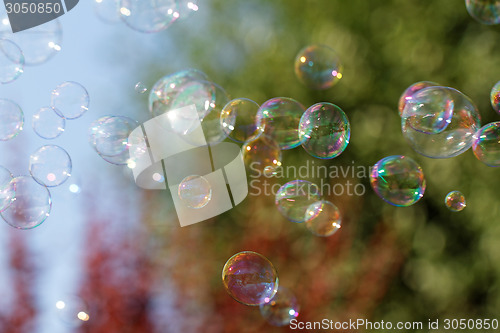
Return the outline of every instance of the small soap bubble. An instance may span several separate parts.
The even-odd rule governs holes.
[[[472,147],[474,154],[478,160],[489,166],[494,167],[500,167],[500,121],[498,122],[493,122],[485,125],[474,134],[474,138]]]
[[[135,86],[134,88],[136,92],[141,93],[139,94],[144,94],[148,90],[146,86],[141,82],[138,82]]]
[[[71,295],[67,295],[55,301],[54,308],[58,318],[62,323],[68,326],[73,327],[77,327],[90,320],[91,319],[87,305],[80,297]]]
[[[446,195],[445,200],[445,204],[447,208],[451,211],[456,212],[462,211],[466,206],[466,202],[465,197],[460,191],[452,191]]]
[[[15,199],[4,211],[0,213],[1,217],[11,226],[18,229],[31,229],[36,227],[43,223],[50,214],[52,201],[48,188],[38,183],[30,176],[20,176],[14,178],[11,183],[15,191]]]
[[[59,85],[52,91],[51,98],[51,106],[59,116],[69,120],[79,118],[88,110],[89,104],[89,96],[87,90],[80,83],[69,81]]]
[[[373,189],[378,196],[388,203],[394,206],[401,206],[406,207],[414,204],[422,198],[425,192],[426,184],[422,168],[412,159],[408,157],[400,155],[394,155],[379,160],[374,166],[370,175],[370,182]]]
[[[249,99],[243,98],[239,98],[231,101],[223,108],[220,118],[223,130],[228,134],[229,138],[237,142],[242,143],[247,141],[252,138],[257,137],[265,130],[261,124],[261,119],[256,118],[260,106],[255,102]]]
[[[496,112],[500,113],[500,81],[498,81],[493,87],[490,94],[490,98],[491,104],[493,108]]]
[[[332,48],[324,45],[312,45],[301,50],[298,54],[295,61],[295,71],[296,75],[301,82],[310,88],[320,90],[328,89],[337,83],[342,77],[343,67],[337,54]]]
[[[94,9],[97,16],[102,22],[111,24],[115,24],[121,22],[120,15],[120,11],[118,3],[118,0],[94,0]]]
[[[51,16],[52,20],[26,30],[13,33],[11,27],[7,13],[4,11],[0,13],[0,38],[11,40],[13,42],[22,50],[25,65],[33,66],[42,64],[46,62],[61,50],[62,38],[62,27],[58,19]]]
[[[293,180],[283,185],[276,194],[275,199],[275,204],[282,215],[292,222],[301,223],[305,221],[306,213],[310,205],[320,200],[320,189],[316,184],[303,180]]]
[[[237,301],[243,304],[252,306],[262,304],[270,301],[275,295],[278,289],[278,275],[276,270],[270,261],[262,255],[255,252],[245,251],[236,254],[229,259],[224,266],[222,273],[222,280],[225,288],[230,295]]]
[[[282,164],[282,155],[279,144],[273,139],[265,134],[264,134],[252,139],[244,144],[242,148],[242,153],[244,162],[249,172],[260,173],[265,172],[269,174],[270,173]]]
[[[435,90],[437,89],[450,98],[453,103],[453,106],[450,117],[450,111],[451,107],[442,113],[437,112],[434,108],[429,108],[430,112],[425,115],[428,105],[426,103],[422,103],[416,107],[417,113],[412,113],[415,109],[410,106],[414,101],[407,103],[401,119],[402,132],[404,137],[413,150],[424,156],[432,158],[450,158],[461,154],[466,151],[472,146],[473,136],[480,126],[480,117],[477,108],[469,98],[457,90],[449,87],[429,87],[421,90],[414,95],[421,94],[425,95],[427,90]]]
[[[44,139],[54,139],[60,136],[64,132],[65,128],[65,119],[59,116],[51,107],[45,107],[38,110],[33,116],[32,121],[32,125],[33,129],[37,135]]]
[[[179,16],[177,5],[175,0],[119,0],[119,11],[122,19],[131,29],[145,33],[152,33],[167,29]]]
[[[0,99],[0,141],[6,141],[11,139],[18,135],[23,128],[24,122],[24,115],[22,110],[19,105],[14,102],[7,99]]]
[[[346,148],[349,142],[350,136],[350,123],[345,113],[336,105],[329,103],[317,103],[306,110],[306,112],[302,115],[299,126],[299,138],[303,147],[311,156],[323,159],[330,159],[339,156]]]
[[[300,120],[305,111],[305,107],[297,101],[291,98],[283,97],[277,97],[269,100],[262,104],[257,114],[257,123],[260,123],[264,129],[264,133],[274,139],[279,144],[281,149],[284,150],[295,148],[301,144],[298,131]]]
[[[300,309],[300,306],[294,294],[286,287],[279,286],[277,293],[275,294],[273,298],[260,305],[260,312],[263,318],[271,325],[280,327],[289,325],[291,320],[298,317]]]
[[[210,184],[207,179],[201,176],[196,175],[192,175],[184,178],[181,182],[178,187],[178,195],[181,201],[187,206],[194,209],[199,209],[205,207],[210,201],[212,197],[212,189]]]
[[[6,39],[0,39],[0,84],[6,84],[15,81],[23,73],[25,61],[23,53],[17,44],[10,40]]]
[[[472,17],[479,22],[486,25],[492,25],[500,23],[500,2],[491,0],[466,0],[465,2],[467,10]]]
[[[10,171],[2,166],[0,166],[0,213],[6,209],[10,206],[11,202],[15,200],[15,190],[12,182],[13,176]]]
[[[177,8],[179,15],[179,19],[185,19],[191,16],[191,15],[199,10],[198,4],[199,0],[177,0]]]
[[[398,106],[399,114],[401,117],[403,115],[403,111],[406,105],[406,103],[412,100],[412,96],[417,92],[425,88],[433,86],[440,86],[439,84],[429,81],[421,81],[413,84],[406,89],[400,97]]]
[[[30,157],[29,171],[35,181],[44,186],[51,187],[59,186],[67,180],[71,176],[72,166],[72,162],[68,153],[61,147],[54,145],[46,145],[41,147],[31,154]]]
[[[309,206],[306,212],[305,219],[305,224],[308,230],[312,233],[317,236],[323,237],[327,237],[332,235],[338,231],[341,227],[341,214],[339,208],[329,201],[323,200],[314,203]]]

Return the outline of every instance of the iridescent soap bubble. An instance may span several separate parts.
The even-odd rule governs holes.
[[[412,100],[412,96],[417,92],[425,88],[433,86],[440,86],[440,85],[434,82],[428,81],[421,81],[413,84],[406,89],[401,96],[399,100],[398,106],[399,114],[401,117],[403,115],[403,111],[406,105],[406,103]]]
[[[15,200],[15,190],[12,182],[13,176],[10,171],[0,165],[0,212],[1,212],[8,208],[13,200]]]
[[[494,110],[500,113],[500,81],[498,81],[493,87],[490,93],[490,98],[491,104]]]
[[[32,122],[33,129],[37,135],[44,139],[54,139],[60,136],[64,132],[65,128],[65,119],[61,117],[55,112],[53,108],[49,107],[45,107],[40,109],[33,115]]]
[[[295,72],[299,80],[309,88],[321,90],[328,89],[338,82],[342,77],[343,67],[337,54],[332,48],[324,45],[311,45],[301,50],[298,54],[295,61]]]
[[[44,63],[61,50],[62,38],[62,26],[57,18],[45,23],[13,34],[11,29],[9,19],[5,11],[0,14],[0,38],[3,38],[11,40],[18,45],[23,52],[24,59],[26,65],[39,65]]]
[[[96,14],[99,19],[105,23],[114,24],[120,22],[120,11],[119,7],[118,0],[94,0],[94,9]]]
[[[480,23],[488,25],[492,25],[500,23],[500,2],[493,0],[466,0],[465,2],[467,10],[472,17]]]
[[[278,276],[276,270],[270,261],[262,255],[255,252],[245,251],[236,254],[229,259],[223,267],[222,276],[222,280],[225,288],[230,295],[237,301],[243,304],[252,306],[262,304],[271,300],[275,295],[278,289]]]
[[[15,191],[15,199],[6,210],[0,213],[1,217],[11,226],[18,229],[31,229],[37,227],[46,220],[50,213],[51,209],[51,198],[49,190],[44,186],[39,184],[30,176],[19,176],[12,179],[12,184]]]
[[[466,206],[466,202],[465,197],[460,191],[450,191],[445,198],[445,204],[447,208],[451,211],[456,212],[462,211]]]
[[[58,186],[65,182],[71,175],[72,167],[72,162],[68,153],[61,147],[54,145],[46,145],[41,147],[31,154],[30,157],[29,171],[35,181],[42,185],[49,187],[53,187]]]
[[[14,102],[7,99],[0,99],[0,141],[6,141],[11,139],[18,135],[23,128],[24,122],[24,115],[22,110],[19,105]]]
[[[294,294],[286,287],[279,286],[277,293],[275,294],[273,298],[260,305],[260,312],[263,318],[271,325],[280,327],[289,325],[291,320],[298,317],[300,309],[300,306]]]
[[[206,85],[200,84],[194,84],[195,81],[209,81],[206,74],[196,69],[188,69],[165,76],[158,80],[150,90],[149,99],[149,109],[153,117],[156,117],[174,109],[173,102],[177,100],[177,105],[183,100],[182,95],[189,86],[193,92],[193,86],[198,89],[197,95],[205,96],[205,100],[209,97],[213,96],[214,92],[210,89],[213,87],[206,89]],[[197,105],[197,110],[199,114],[199,118],[202,119],[209,112],[203,103],[202,105]],[[188,105],[186,100],[183,105]]]
[[[321,195],[319,187],[315,184],[304,180],[293,180],[283,185],[276,194],[275,199],[275,204],[282,215],[292,222],[301,223],[305,221],[307,211],[310,205],[320,200]]]
[[[417,131],[427,134],[435,134],[443,132],[451,122],[454,110],[454,102],[453,97],[449,88],[437,86],[432,86],[419,90],[412,95],[411,99],[406,102],[402,116],[408,126]]]
[[[257,119],[257,113],[259,109],[259,105],[255,102],[249,99],[243,98],[237,98],[239,99],[234,99],[227,103],[223,109],[220,118],[221,124],[223,129],[233,141],[242,143],[254,137],[258,137],[264,130],[263,126],[261,126],[260,119]]]
[[[134,30],[145,33],[154,33],[166,29],[179,17],[179,13],[177,10],[177,5],[175,0],[119,0],[119,7],[122,20],[131,28]]]
[[[402,132],[406,140],[413,149],[420,154],[432,158],[448,158],[456,156],[468,150],[471,146],[474,133],[480,128],[480,117],[476,107],[469,98],[457,90],[449,87],[441,87],[449,96],[453,103],[453,111],[451,117],[445,116],[440,121],[440,117],[433,113],[428,114],[429,121],[425,120],[419,122],[412,119],[411,114],[403,114],[402,121]],[[434,133],[429,133],[428,129],[437,124],[442,124],[444,128]],[[438,87],[428,87],[416,93],[419,94],[424,94],[426,89],[435,89]],[[421,105],[418,110],[425,110],[426,105]],[[420,114],[419,117],[422,118],[426,115]]]
[[[334,204],[329,201],[321,200],[310,205],[307,209],[305,216],[305,224],[310,232],[317,236],[326,237],[330,236],[337,232],[341,228],[341,224],[342,220],[340,210]]]
[[[196,175],[191,175],[184,178],[181,182],[178,187],[178,195],[182,203],[191,208],[195,209],[199,209],[205,207],[210,201],[212,197],[212,188],[208,180],[202,176]]]
[[[474,135],[473,145],[472,146],[475,157],[485,164],[492,167],[500,167],[500,121],[498,122],[493,122],[485,125],[478,131]]]
[[[136,92],[140,93],[141,94],[146,93],[148,89],[147,88],[142,82],[138,82],[135,86],[134,88]]]
[[[282,164],[282,154],[278,143],[273,139],[264,134],[252,139],[244,144],[242,148],[242,153],[245,164],[250,171],[259,174],[266,173],[270,173]]]
[[[349,142],[350,136],[350,124],[348,118],[341,108],[334,104],[324,102],[315,104],[306,110],[306,112],[302,115],[299,126],[299,138],[304,149],[312,156],[322,159],[330,159],[339,156],[346,148]]]
[[[69,120],[79,118],[88,110],[89,104],[89,96],[87,90],[80,83],[69,81],[59,85],[52,91],[51,98],[51,106],[60,117],[63,117]]]
[[[425,192],[426,184],[422,168],[412,159],[406,156],[398,155],[394,155],[379,160],[374,166],[370,175],[370,182],[373,189],[378,196],[388,203],[394,206],[409,206],[414,204],[422,198]]]
[[[56,301],[54,305],[57,316],[62,323],[69,326],[73,327],[77,327],[90,320],[89,310],[87,305],[80,297],[72,295],[67,295],[60,298]]]
[[[23,53],[17,44],[10,40],[6,39],[0,39],[0,84],[6,84],[14,81],[23,73],[25,61]]]
[[[280,146],[282,150],[292,149],[300,145],[300,142],[298,130],[300,120],[305,111],[305,107],[294,99],[285,97],[277,97],[269,100],[262,104],[257,114],[257,122],[260,122],[264,129],[265,134],[273,138]]]

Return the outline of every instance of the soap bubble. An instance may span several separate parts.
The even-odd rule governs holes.
[[[51,106],[60,117],[63,117],[69,120],[79,118],[88,110],[89,104],[89,96],[87,90],[80,83],[69,81],[59,85],[52,91],[51,100]]]
[[[210,202],[212,195],[212,189],[210,184],[207,179],[201,176],[195,175],[191,175],[184,178],[181,182],[178,187],[178,195],[182,203],[191,208],[195,209],[199,209],[204,207]]]
[[[15,200],[15,190],[12,182],[13,176],[10,171],[0,165],[0,212],[1,212],[8,208],[13,200]]]
[[[58,19],[55,19],[45,23],[20,32],[12,33],[8,16],[5,11],[0,14],[0,38],[8,39],[16,43],[23,52],[24,60],[26,65],[39,65],[44,63],[61,50],[62,38],[62,27]]]
[[[500,23],[500,4],[498,1],[488,0],[466,0],[465,2],[467,10],[472,17],[480,23],[488,25],[492,25]]]
[[[281,166],[282,156],[280,148],[277,142],[273,139],[264,134],[252,139],[244,144],[242,148],[242,152],[244,163],[251,172],[255,172],[258,174],[262,174],[263,172],[270,173],[278,167]]]
[[[500,81],[498,81],[493,87],[490,94],[490,98],[491,104],[494,110],[500,113]]]
[[[57,316],[62,323],[69,326],[73,327],[77,327],[90,320],[90,316],[87,304],[83,301],[80,297],[71,295],[67,295],[57,300],[54,305]]]
[[[459,191],[450,191],[445,198],[445,204],[447,208],[451,211],[456,212],[462,211],[466,206],[466,201],[464,195]]]
[[[123,116],[105,116],[98,119],[91,124],[89,136],[89,141],[91,145],[101,156],[116,156],[121,154],[128,149],[128,138],[130,134],[138,125],[136,121],[130,118]]]
[[[416,131],[428,134],[435,134],[443,132],[451,122],[454,110],[454,101],[450,90],[446,87],[432,86],[420,90],[413,94],[411,99],[406,102],[402,117],[406,120],[406,124]]]
[[[305,180],[293,180],[283,185],[276,194],[275,199],[275,203],[281,214],[292,222],[301,223],[305,221],[306,213],[310,205],[320,200],[320,191],[317,185]]]
[[[401,116],[403,115],[403,111],[406,105],[406,103],[412,100],[412,96],[417,92],[425,88],[433,86],[440,86],[440,85],[434,82],[428,81],[421,81],[413,84],[406,89],[401,96],[399,100],[398,108],[399,110],[399,115]]]
[[[53,108],[45,107],[40,109],[33,115],[32,122],[33,129],[37,135],[44,139],[54,139],[60,136],[64,132],[65,128],[65,119],[57,115]]]
[[[403,114],[402,121],[402,129],[403,135],[411,147],[417,152],[422,155],[433,158],[448,158],[456,156],[468,150],[471,146],[474,133],[480,128],[480,117],[476,107],[469,98],[457,90],[449,87],[428,87],[416,93],[419,94],[425,94],[424,90],[431,89],[443,89],[448,93],[453,103],[453,111],[450,119],[447,114],[443,118],[446,125],[444,129],[437,133],[426,133],[425,129],[435,125],[425,125],[425,120],[420,123],[411,118],[411,114]],[[429,114],[430,124],[443,124],[436,115]],[[425,110],[426,105],[421,105],[418,110]],[[408,103],[405,109],[408,110]],[[419,129],[418,131],[414,127]]]
[[[265,134],[271,137],[278,142],[282,150],[292,149],[300,145],[300,142],[298,130],[300,120],[305,111],[304,106],[292,98],[282,97],[277,97],[269,100],[262,104],[257,114],[257,122],[260,122],[264,129]]]
[[[231,100],[223,109],[220,118],[223,130],[228,134],[229,138],[240,143],[245,142],[253,137],[258,137],[263,132],[264,128],[261,126],[260,119],[257,119],[257,113],[259,109],[259,105],[255,102],[249,99],[243,98],[239,98]]]
[[[275,294],[273,298],[260,305],[260,312],[263,318],[269,323],[274,326],[285,326],[289,325],[291,320],[298,317],[300,309],[300,306],[294,294],[287,288],[279,286],[277,293]]]
[[[209,80],[206,74],[196,69],[188,69],[165,76],[158,80],[150,90],[149,99],[149,109],[153,117],[156,117],[174,109],[173,105],[173,101],[182,102],[182,95],[187,88],[191,86],[191,93],[193,90],[193,85],[199,89],[196,95],[205,96],[205,100],[209,98],[212,99],[213,93],[212,87],[201,84],[196,85],[194,82],[199,81],[205,82]],[[200,120],[208,113],[208,108],[205,108],[205,104],[196,105]],[[184,105],[189,105],[187,101],[184,101]]]
[[[195,12],[199,10],[198,4],[198,0],[176,0],[177,2],[177,8],[179,15],[179,19],[185,19],[189,17]]]
[[[422,198],[425,192],[426,184],[423,171],[419,165],[412,159],[408,157],[400,155],[394,155],[379,160],[374,166],[370,175],[370,182],[373,189],[378,196],[388,203],[394,206],[409,206],[414,204]]]
[[[134,30],[145,33],[154,33],[168,28],[179,16],[175,0],[119,0],[119,7],[122,20],[131,28]]]
[[[31,229],[37,227],[46,220],[50,213],[51,209],[51,198],[49,190],[44,186],[39,184],[30,176],[20,176],[14,178],[11,182],[15,192],[15,198],[7,209],[0,213],[1,217],[11,226],[18,229]]]
[[[298,54],[295,61],[295,73],[300,81],[307,86],[313,89],[322,90],[330,88],[342,78],[343,67],[338,56],[334,50],[327,46],[323,45],[312,45],[301,50]]]
[[[270,261],[263,256],[257,253],[249,251],[244,251],[236,254],[229,259],[224,266],[222,273],[222,278],[224,286],[229,294],[237,301],[246,305],[259,305],[270,301],[274,296],[278,289],[278,276],[276,270]]]
[[[14,102],[7,99],[0,99],[0,141],[6,141],[11,139],[18,135],[23,128],[24,122],[24,114],[19,105]]]
[[[472,147],[475,156],[482,162],[489,166],[494,167],[500,167],[500,120],[499,122],[495,122],[484,125],[478,132],[474,134],[474,138]]]
[[[23,73],[25,61],[23,53],[17,44],[10,40],[6,39],[0,39],[0,84],[6,84],[14,81]]]
[[[138,82],[135,86],[134,88],[136,92],[140,93],[141,94],[146,93],[148,89],[147,88],[142,82]]]
[[[112,24],[119,23],[121,19],[120,18],[120,14],[118,0],[94,0],[94,9],[97,16],[102,22]]]
[[[299,126],[299,138],[304,149],[312,156],[322,159],[330,159],[339,156],[346,148],[349,142],[350,136],[350,123],[345,113],[336,105],[329,103],[317,103],[307,109],[301,118]]]
[[[42,185],[49,187],[53,187],[58,186],[65,182],[71,175],[72,167],[72,162],[70,157],[64,149],[55,145],[45,145],[36,150],[35,152],[30,155],[30,160],[29,169],[30,173],[35,180]]]
[[[317,236],[326,237],[330,236],[337,232],[341,227],[341,214],[339,209],[332,203],[326,200],[322,200],[314,203],[310,205],[307,209],[305,216],[305,224],[310,232]]]

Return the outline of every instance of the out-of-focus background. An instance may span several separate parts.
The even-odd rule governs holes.
[[[99,4],[87,0],[59,19],[64,33],[60,51],[44,64],[26,67],[20,79],[0,87],[0,97],[16,101],[23,109],[26,121],[23,132],[11,141],[0,143],[0,163],[17,175],[27,174],[29,155],[40,145],[52,143],[65,147],[73,161],[72,178],[52,191],[52,215],[38,228],[22,231],[0,223],[0,332],[92,332],[282,332],[290,329],[272,327],[261,317],[258,307],[248,307],[234,301],[222,287],[221,272],[226,260],[239,251],[250,250],[266,256],[278,270],[280,284],[294,291],[301,306],[299,321],[365,319],[394,322],[417,321],[427,323],[428,319],[463,318],[498,318],[500,305],[500,226],[498,190],[500,183],[497,170],[484,165],[469,151],[452,159],[434,160],[418,155],[408,146],[401,133],[398,100],[403,91],[414,82],[428,80],[459,89],[476,103],[484,124],[500,118],[490,105],[489,91],[500,78],[500,28],[480,24],[468,15],[463,1],[384,1],[208,0],[198,2],[199,10],[160,33],[146,34],[131,30],[116,17],[106,21],[99,17]],[[142,123],[151,118],[145,95],[133,89],[139,81],[149,88],[161,77],[187,68],[199,68],[233,97],[247,97],[260,104],[273,97],[292,97],[307,107],[322,100],[340,105],[350,119],[352,131],[350,143],[345,152],[334,160],[316,160],[300,148],[284,152],[284,165],[371,166],[388,155],[409,155],[423,167],[428,186],[423,199],[412,207],[398,208],[383,202],[372,190],[367,177],[342,176],[330,180],[333,184],[360,184],[365,190],[362,195],[344,195],[327,197],[343,212],[343,228],[330,238],[315,237],[302,225],[287,221],[276,209],[272,195],[255,195],[255,188],[241,205],[211,220],[181,229],[168,191],[145,191],[136,186],[128,167],[111,165],[100,158],[87,142],[90,123],[103,115],[126,115]],[[90,96],[90,109],[82,118],[68,121],[64,135],[50,142],[34,135],[30,120],[38,108],[49,105],[51,90],[64,81],[77,81],[86,87]],[[300,49],[312,44],[325,44],[335,49],[344,65],[343,78],[333,88],[323,91],[309,90],[294,77],[294,60]],[[465,211],[452,213],[443,205],[446,193],[459,189],[468,200]],[[75,321],[56,308],[59,300],[86,312],[88,321]],[[281,184],[293,179],[274,177],[266,181]]]

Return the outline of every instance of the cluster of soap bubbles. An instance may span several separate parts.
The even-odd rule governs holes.
[[[25,65],[40,65],[48,60],[61,49],[62,35],[62,27],[58,20],[56,19],[35,27],[22,31],[14,33],[12,31],[7,13],[4,10],[0,15],[0,83],[5,84],[13,82],[23,74]]]
[[[30,155],[29,166],[29,176],[25,175],[15,177],[6,169],[0,166],[0,216],[10,225],[19,229],[32,229],[43,223],[50,214],[52,203],[49,187],[55,187],[65,183],[71,175],[72,169],[72,161],[65,149],[56,145],[43,145]],[[50,106],[39,109],[33,116],[33,130],[40,137],[44,139],[54,139],[63,134],[66,120],[76,119],[80,117],[89,109],[89,97],[87,91],[81,84],[74,82],[64,82],[56,87],[52,92]],[[15,102],[5,99],[0,99],[0,140],[4,141],[12,139],[23,129],[24,119],[23,111]],[[73,192],[80,190],[73,188]]]
[[[105,23],[118,23],[120,20],[133,30],[145,33],[155,33],[166,29],[179,20],[185,19],[198,10],[198,0],[95,0],[94,5],[95,11],[98,17]]]
[[[262,317],[271,324],[275,326],[284,326],[289,324],[292,319],[298,317],[299,313],[300,307],[294,294],[287,288],[280,286],[277,272],[272,263],[262,255],[255,252],[245,251],[233,255],[226,263],[222,271],[222,279],[224,287],[231,297],[242,304],[250,306],[259,306]]]

